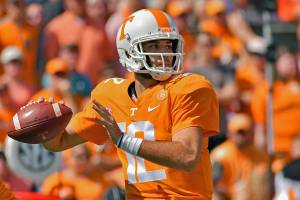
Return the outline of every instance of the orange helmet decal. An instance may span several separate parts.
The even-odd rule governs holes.
[[[119,40],[123,40],[126,39],[126,35],[125,35],[124,31],[126,24],[129,20],[131,23],[134,18],[134,16],[129,16],[129,17],[125,19],[123,23],[121,28],[121,32],[120,35]]]
[[[168,19],[165,14],[161,11],[156,9],[150,8],[146,9],[149,10],[155,18],[158,26],[163,32],[168,32],[172,30],[170,26],[169,20]]]

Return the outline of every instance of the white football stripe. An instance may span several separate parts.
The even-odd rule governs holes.
[[[19,119],[17,113],[13,116],[13,123],[16,130],[20,130],[21,128]]]
[[[56,117],[58,117],[62,116],[61,110],[58,103],[53,103],[52,106],[55,113]]]

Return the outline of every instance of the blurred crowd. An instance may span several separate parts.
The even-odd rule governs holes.
[[[0,144],[4,147],[6,136],[6,126],[16,111],[30,100],[40,97],[53,97],[57,101],[62,100],[76,113],[84,106],[93,87],[101,80],[112,77],[130,77],[129,73],[122,68],[118,60],[115,39],[119,25],[133,12],[142,8],[153,7],[164,10],[172,16],[185,42],[184,71],[201,74],[211,81],[217,92],[220,104],[220,119],[221,133],[210,140],[211,159],[213,164],[214,200],[239,199],[237,200],[264,199],[300,199],[300,93],[300,49],[300,1],[294,0],[152,0],[0,0]],[[52,174],[39,184],[37,188],[33,188],[31,181],[15,175],[7,166],[5,154],[0,153],[0,177],[12,191],[34,191],[56,196],[66,200],[86,200],[111,199],[113,194],[117,192],[121,197],[124,186],[121,168],[114,145],[108,142],[101,147],[88,143],[64,152],[63,157],[62,169]],[[279,39],[271,39],[273,28],[284,35]],[[287,35],[288,27],[293,27]],[[274,135],[273,141],[269,135]]]

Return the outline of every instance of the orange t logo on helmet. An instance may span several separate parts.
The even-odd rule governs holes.
[[[121,31],[120,35],[119,40],[123,40],[126,39],[126,36],[124,32],[125,26],[128,21],[130,21],[131,22],[134,18],[134,16],[129,16],[129,17],[125,19],[122,25]]]
[[[162,32],[170,32],[175,30],[171,27],[170,26],[168,19],[164,14],[162,11],[154,9],[149,8],[148,11],[150,11],[155,18],[156,21],[159,28]],[[125,19],[122,25],[120,35],[119,40],[123,40],[126,39],[126,34],[124,32],[125,27],[128,21],[131,22],[134,18],[134,16],[132,15]]]

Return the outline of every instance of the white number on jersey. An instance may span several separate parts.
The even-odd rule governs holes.
[[[127,159],[128,163],[127,171],[128,179],[129,183],[133,184],[134,183],[140,183],[161,180],[166,179],[166,173],[164,169],[159,170],[147,171],[145,166],[145,162],[144,159],[138,156],[135,156],[129,153],[125,152],[126,154]],[[147,140],[151,141],[155,141],[155,135],[154,128],[153,124],[149,121],[141,121],[137,122],[133,122],[128,125],[127,130],[127,134],[132,137],[135,137],[136,132],[143,132],[144,134],[144,139]],[[120,130],[125,133],[126,131],[126,122],[124,122],[118,123]],[[138,180],[135,180],[137,176]]]
[[[104,83],[106,83],[110,81],[113,81],[115,85],[116,84],[121,84],[124,80],[125,82],[125,79],[119,78],[111,78],[104,81]]]

